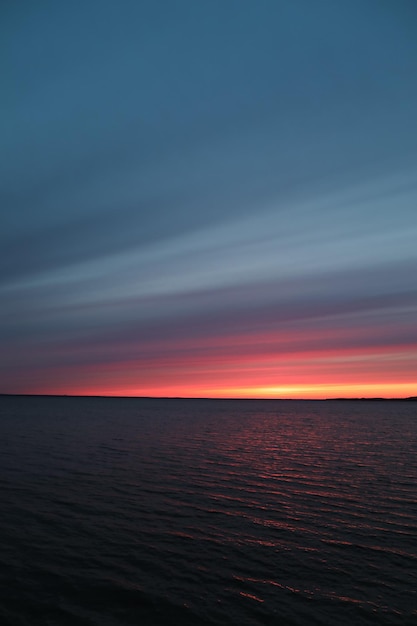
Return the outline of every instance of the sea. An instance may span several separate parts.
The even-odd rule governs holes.
[[[120,626],[124,625],[167,626],[251,625],[304,626],[415,626],[417,622],[417,403],[404,401],[345,401],[227,400],[2,396],[0,400],[0,625],[5,626]]]

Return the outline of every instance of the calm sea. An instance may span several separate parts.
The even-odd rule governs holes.
[[[135,399],[0,397],[0,624],[16,626],[98,625],[257,625],[308,626],[417,625],[417,402],[157,400]]]

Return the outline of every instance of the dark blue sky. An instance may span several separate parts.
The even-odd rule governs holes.
[[[329,329],[334,356],[319,353],[327,338],[318,334],[312,364],[327,363],[322,384],[349,384],[351,374],[332,380],[332,359],[359,358],[358,378],[364,381],[363,351],[370,360],[369,380],[411,384],[417,383],[417,243],[417,4],[413,1],[237,0],[84,2],[4,2],[1,9],[2,142],[1,177],[2,227],[0,231],[1,365],[5,391],[109,389],[135,393],[185,389],[190,372],[200,368],[192,389],[212,392],[230,375],[230,389],[250,385],[251,346],[274,346],[262,386],[262,365],[252,365],[257,387],[279,388],[285,376],[286,337],[299,337],[289,352],[303,355],[313,326]],[[235,333],[247,350],[241,353],[242,382],[239,386],[234,355],[224,347]],[[292,385],[309,385],[309,377],[301,366],[291,377]],[[379,373],[382,352],[387,369]],[[89,384],[83,387],[88,367]]]

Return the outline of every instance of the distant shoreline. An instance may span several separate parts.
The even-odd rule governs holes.
[[[81,395],[59,394],[24,394],[0,393],[0,397],[48,398],[73,398],[128,399],[168,400],[187,400],[240,401],[285,401],[332,402],[356,402],[360,401],[369,402],[383,401],[384,402],[405,401],[417,402],[417,396],[392,398],[378,397],[360,397],[314,398],[285,398],[239,397],[195,397],[173,396],[125,396],[103,395]]]

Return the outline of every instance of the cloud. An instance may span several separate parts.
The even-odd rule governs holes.
[[[98,381],[124,375],[134,362],[142,372],[152,365],[156,387],[159,369],[176,381],[180,363],[197,364],[201,383],[216,385],[215,359],[222,377],[228,366],[233,384],[238,357],[249,372],[251,359],[272,360],[274,355],[316,353],[339,352],[346,358],[346,376],[353,356],[391,354],[397,349],[404,352],[403,375],[410,369],[408,345],[414,345],[417,180],[414,120],[417,101],[417,44],[409,25],[409,6],[385,7],[373,2],[354,2],[342,9],[327,1],[313,9],[310,2],[266,2],[263,7],[244,1],[223,3],[165,2],[126,3],[122,9],[109,2],[31,5],[7,9],[1,32],[8,53],[3,58],[6,92],[12,94],[0,122],[6,157],[1,164],[4,225],[0,231],[1,363],[8,389],[44,388],[42,380],[68,382],[68,388],[89,371]],[[300,375],[308,375],[300,360]]]

